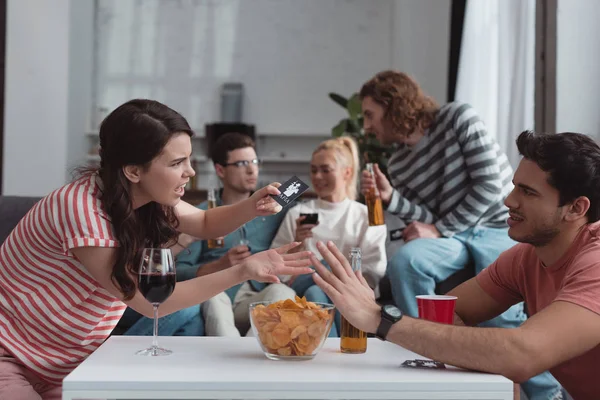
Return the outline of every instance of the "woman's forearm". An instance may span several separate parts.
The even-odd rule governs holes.
[[[247,222],[253,219],[256,215],[256,211],[255,206],[251,200],[247,199],[232,205],[217,207],[206,211],[205,216],[205,222],[204,231],[208,238],[214,238],[224,236],[234,231]]]
[[[221,206],[207,210],[200,210],[190,206],[180,207],[179,214],[179,223],[178,230],[199,239],[212,239],[225,236],[239,228],[240,226],[257,216],[255,203],[251,200],[247,199],[232,205],[225,206]]]
[[[230,268],[192,279],[182,282],[177,282],[174,293],[159,307],[159,316],[164,316],[174,312],[203,302],[209,299],[231,287],[243,282],[246,280],[243,271],[243,264],[239,264]]]

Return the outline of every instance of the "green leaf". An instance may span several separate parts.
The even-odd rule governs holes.
[[[337,137],[339,137],[343,135],[346,131],[347,124],[347,120],[346,119],[342,119],[336,126],[332,128],[332,136]]]
[[[351,119],[347,119],[347,126],[346,128],[349,133],[361,133],[361,126],[359,126],[356,120]]]
[[[348,99],[336,93],[330,92],[328,95],[332,100],[343,108],[346,109],[348,106]]]
[[[361,113],[361,101],[359,96],[358,93],[354,93],[347,102],[347,109],[351,119],[358,119]]]

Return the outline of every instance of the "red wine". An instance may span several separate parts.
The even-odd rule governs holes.
[[[174,290],[176,282],[176,273],[170,273],[162,274],[160,273],[153,273],[149,274],[139,274],[139,290],[150,303],[157,303],[159,304],[163,302],[171,295]]]

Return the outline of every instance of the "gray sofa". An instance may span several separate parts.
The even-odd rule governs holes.
[[[40,200],[40,197],[6,196],[0,196],[0,243],[3,243],[6,238],[24,215],[28,212],[35,203]],[[458,272],[437,286],[436,292],[440,294],[446,293],[457,285],[474,276],[474,270],[472,266],[468,267]],[[389,280],[385,278],[381,281],[380,290],[381,293],[380,300],[387,303],[391,302],[391,293]],[[402,222],[397,218],[386,212],[385,216],[388,233],[404,226]],[[388,260],[402,243],[401,241],[390,240],[389,235],[386,248]]]
[[[0,196],[0,242],[2,244],[20,220],[32,207],[36,202],[40,200],[40,197],[7,196]]]

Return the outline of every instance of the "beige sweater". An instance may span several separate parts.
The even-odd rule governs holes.
[[[304,244],[307,250],[312,251],[319,259],[323,259],[316,247],[317,241],[333,241],[347,258],[352,247],[360,247],[362,252],[362,271],[365,278],[372,288],[376,288],[386,269],[387,261],[386,257],[385,244],[387,232],[385,225],[369,227],[367,206],[358,202],[348,199],[338,203],[332,203],[319,199],[315,199],[298,205],[290,209],[280,226],[278,231],[271,245],[272,249],[294,241],[296,229],[296,219],[303,213],[319,213],[319,224],[312,230],[313,238],[306,239]],[[287,277],[280,277],[285,282]]]

